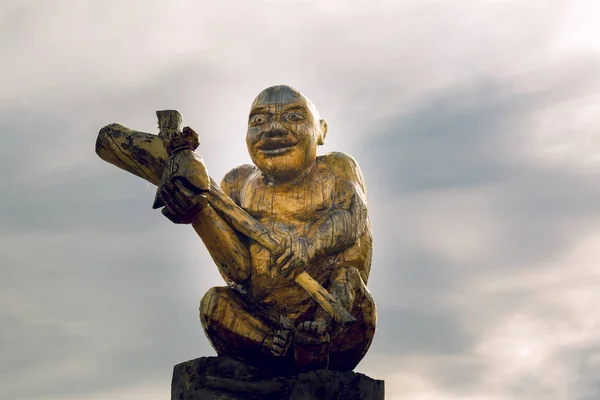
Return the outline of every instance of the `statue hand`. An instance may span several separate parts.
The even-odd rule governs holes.
[[[302,272],[307,268],[310,258],[310,247],[308,242],[306,239],[290,234],[283,239],[272,253],[271,258],[272,267],[279,271],[284,277],[291,279]]]
[[[337,331],[334,327],[333,321],[329,318],[325,317],[326,318],[315,318],[315,320],[310,320],[300,323],[296,328],[297,338],[297,342],[304,344],[308,344],[329,343]]]
[[[178,224],[187,224],[192,223],[196,216],[206,205],[208,201],[205,196],[195,193],[191,190],[185,187],[182,181],[178,179],[170,179],[158,189],[157,197],[161,200],[164,206],[161,212],[171,221]]]

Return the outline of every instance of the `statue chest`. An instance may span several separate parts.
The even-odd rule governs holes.
[[[305,225],[316,220],[331,209],[334,203],[334,179],[312,179],[296,184],[271,185],[267,184],[260,178],[250,179],[240,190],[240,206],[261,222],[269,222],[286,225],[291,228],[296,225]]]

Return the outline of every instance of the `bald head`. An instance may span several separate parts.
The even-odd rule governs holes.
[[[252,109],[266,107],[270,105],[275,105],[281,107],[292,104],[299,103],[304,103],[311,112],[315,121],[319,121],[319,114],[317,108],[308,98],[295,88],[287,85],[277,85],[265,89],[256,97],[252,104]]]
[[[327,124],[325,120],[319,119],[319,115],[314,104],[297,90],[287,85],[278,85],[263,90],[253,101],[249,116],[246,140],[251,157],[256,166],[271,179],[282,181],[292,179],[310,169],[316,158],[317,146],[323,144],[327,131]]]

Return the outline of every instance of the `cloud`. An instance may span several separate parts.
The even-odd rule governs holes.
[[[597,75],[590,70],[586,76],[560,81],[548,81],[546,86],[523,93],[515,82],[483,82],[456,87],[433,95],[416,106],[378,124],[381,128],[355,148],[370,148],[359,157],[370,187],[376,186],[374,211],[371,216],[376,235],[374,264],[370,286],[380,307],[380,328],[373,350],[377,355],[387,353],[404,372],[394,378],[404,383],[394,386],[397,393],[408,389],[407,399],[419,395],[448,398],[482,398],[494,394],[504,398],[584,398],[594,385],[581,376],[581,365],[589,365],[589,355],[595,353],[598,326],[594,314],[588,314],[600,281],[593,268],[599,255],[594,245],[600,213],[600,192],[589,182],[599,172],[588,166],[583,175],[579,157],[557,163],[531,156],[530,136],[541,138],[544,132],[529,123],[532,114],[583,98],[593,99],[583,82],[597,82]],[[595,128],[572,118],[571,124],[584,134]],[[581,148],[581,154],[598,152],[600,147]],[[392,374],[387,368],[368,365],[384,374]],[[394,200],[382,205],[382,196]]]
[[[453,4],[431,1],[411,1],[177,2],[123,1],[118,7],[99,2],[3,2],[0,25],[4,83],[0,99],[0,127],[5,145],[0,147],[0,164],[5,172],[0,207],[0,353],[0,398],[150,398],[149,392],[167,394],[173,364],[212,352],[197,320],[197,302],[209,287],[223,283],[203,246],[191,230],[172,225],[150,207],[155,188],[99,160],[93,152],[95,135],[102,126],[115,121],[146,132],[156,132],[155,109],[177,108],[201,137],[200,153],[216,179],[234,166],[249,161],[243,140],[249,103],[260,90],[272,84],[289,83],[306,93],[317,105],[331,128],[324,151],[348,151],[358,159],[369,185],[370,213],[375,231],[375,257],[369,286],[379,304],[379,328],[372,348],[358,370],[386,380],[387,396],[400,399],[590,399],[598,396],[598,381],[593,374],[599,360],[597,308],[599,192],[594,184],[598,177],[598,60],[594,8],[584,1],[469,1]]]

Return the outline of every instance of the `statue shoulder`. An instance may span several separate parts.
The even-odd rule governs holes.
[[[223,191],[235,201],[239,205],[239,193],[240,189],[244,183],[248,180],[250,176],[254,174],[257,170],[256,166],[249,164],[244,164],[234,168],[225,175],[222,180],[220,185]]]
[[[359,185],[364,192],[366,192],[366,187],[362,173],[356,160],[350,155],[340,152],[331,152],[320,157],[321,161],[327,164],[338,179],[343,177],[346,180]]]

